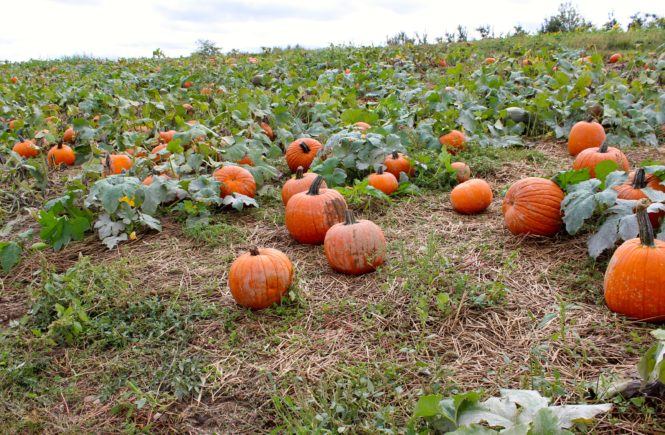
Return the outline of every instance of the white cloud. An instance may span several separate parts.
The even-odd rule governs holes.
[[[195,48],[195,40],[208,38],[224,49],[257,50],[261,47],[283,46],[299,44],[308,47],[323,47],[331,43],[382,44],[388,36],[404,31],[408,34],[427,33],[430,40],[455,30],[458,24],[465,26],[473,37],[478,26],[490,24],[496,34],[510,32],[515,24],[520,24],[529,30],[535,30],[545,17],[556,13],[560,0],[545,0],[541,1],[513,0],[506,1],[472,0],[450,3],[439,0],[324,0],[320,1],[290,0],[277,2],[265,0],[194,0],[190,1],[166,0],[24,0],[12,3],[11,12],[0,27],[0,58],[17,61],[33,58],[49,58],[80,54],[108,57],[150,56],[154,49],[160,48],[169,56],[189,55]],[[613,11],[617,19],[625,25],[634,12],[662,12],[662,0],[642,0],[639,6],[616,0],[602,1],[581,1],[576,4],[583,16],[598,25],[606,21],[609,12]]]

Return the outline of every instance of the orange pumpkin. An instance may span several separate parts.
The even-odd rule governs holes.
[[[286,151],[286,162],[292,173],[295,172],[299,166],[302,166],[304,171],[307,171],[314,160],[318,152],[322,148],[322,144],[317,140],[310,138],[302,138],[294,141],[289,145]]]
[[[655,240],[653,229],[647,217],[648,200],[642,199],[636,208],[639,228],[639,238],[632,239],[624,242],[614,253],[608,265],[604,279],[604,293],[607,306],[611,310],[631,318],[647,321],[665,321],[665,253],[665,241]]]
[[[153,161],[159,163],[159,162],[168,160],[170,153],[168,152],[164,153],[160,153],[160,151],[164,150],[167,148],[167,144],[161,143],[153,148],[150,153],[151,154],[156,155],[153,159]]]
[[[410,176],[414,176],[414,166],[410,162],[409,158],[405,155],[396,151],[385,158],[384,162],[385,170],[395,176],[398,181],[400,178],[400,173],[404,172],[406,174]]]
[[[63,135],[63,140],[68,143],[70,143],[74,142],[75,136],[75,132],[73,128],[72,127],[68,127],[70,128],[66,129]]]
[[[585,149],[578,154],[573,163],[573,169],[578,170],[584,168],[588,168],[592,178],[596,177],[595,170],[596,165],[604,161],[613,161],[617,164],[618,170],[629,171],[629,163],[625,155],[619,150],[613,147],[608,147],[607,143],[604,143],[601,147],[594,149]]]
[[[440,67],[445,68],[448,66],[446,60],[442,58],[437,61],[437,65]]]
[[[265,133],[268,138],[272,141],[275,139],[275,135],[272,128],[271,127],[268,123],[264,122],[260,122],[259,126]]]
[[[305,175],[302,166],[297,168],[295,178],[287,180],[282,189],[281,194],[284,206],[286,205],[291,197],[297,193],[306,192],[317,177],[317,174],[313,173],[306,173]],[[321,188],[327,188],[325,181],[321,181]]]
[[[121,154],[110,154],[103,160],[104,170],[104,176],[121,174],[130,170],[133,165],[131,158],[127,155]]]
[[[229,272],[228,284],[233,298],[241,306],[257,310],[263,309],[279,302],[292,283],[294,274],[292,263],[286,255],[277,249],[267,248],[258,249],[253,247],[249,252],[238,257],[231,265]]]
[[[530,66],[532,65],[532,61],[526,58],[524,60],[523,58],[522,65],[525,66]]]
[[[621,61],[622,57],[623,56],[619,53],[614,53],[616,54],[611,55],[608,62],[612,64]]]
[[[365,133],[371,126],[367,123],[361,121],[357,121],[359,122],[353,123],[354,127],[362,133]]]
[[[233,166],[229,165],[220,168],[213,172],[213,177],[221,183],[220,192],[220,196],[223,197],[237,193],[253,198],[256,193],[256,183],[254,178],[250,172],[246,169],[238,166]]]
[[[303,192],[296,194],[290,198],[286,206],[285,215],[285,224],[290,235],[298,242],[310,244],[319,244],[323,243],[327,232],[332,226],[344,220],[347,205],[342,195],[334,189],[320,189],[324,178],[318,175],[307,192]]]
[[[27,141],[18,142],[12,147],[13,151],[25,158],[35,157],[39,154],[40,150],[36,145],[33,140],[25,140]]]
[[[647,187],[661,192],[665,192],[665,184],[662,184],[662,180],[652,174],[652,175],[648,176],[647,179]]]
[[[16,76],[12,76],[10,79],[10,81],[12,84],[16,84],[18,82],[18,78]]]
[[[170,131],[159,132],[159,138],[160,142],[167,143],[171,142],[173,139],[176,132],[175,130],[168,130]]]
[[[392,173],[388,172],[384,172],[383,165],[380,165],[378,168],[376,173],[370,174],[368,178],[369,180],[368,184],[373,187],[383,192],[385,195],[390,195],[398,190],[399,184],[396,177]]]
[[[47,156],[47,163],[51,166],[59,166],[64,164],[70,166],[75,164],[76,157],[74,152],[72,148],[60,142],[49,150]]]
[[[445,148],[450,154],[454,155],[458,152],[464,149],[464,144],[466,139],[463,133],[457,130],[453,130],[448,133],[439,137],[439,141]]]
[[[576,123],[571,129],[568,140],[568,149],[570,154],[575,156],[585,149],[592,148],[598,148],[605,142],[606,136],[603,126],[592,118],[587,121],[581,121]]]
[[[470,179],[471,171],[468,165],[462,162],[452,162],[451,166],[456,172],[456,176],[459,183],[462,183],[467,181]]]
[[[254,166],[254,163],[250,156],[248,154],[244,154],[246,155],[240,160],[235,163],[251,166]]]
[[[185,81],[182,83],[182,87],[187,89],[192,87],[193,85],[194,84],[190,81]]]
[[[492,57],[487,57],[484,61],[485,64],[487,65],[492,64],[496,62],[496,58]]]
[[[458,185],[451,191],[450,198],[454,210],[460,213],[467,214],[474,214],[479,213],[487,209],[492,202],[493,196],[490,186],[486,181],[479,179],[472,179]]]
[[[358,275],[374,271],[377,267],[383,263],[386,252],[386,242],[383,232],[379,226],[368,220],[355,220],[352,210],[346,210],[344,222],[333,225],[326,234],[324,242],[324,252],[330,266],[336,271],[354,275]]]
[[[186,103],[182,104],[182,106],[185,110],[188,115],[193,115],[194,111],[194,107],[192,105],[188,103]]]
[[[510,187],[505,196],[502,207],[505,224],[514,235],[527,234],[550,236],[556,234],[562,226],[561,203],[565,195],[556,183],[547,179],[532,177],[527,177],[516,182]]]
[[[643,168],[639,168],[636,172],[632,172],[629,176],[629,179],[626,183],[613,187],[618,193],[617,197],[620,199],[629,200],[633,200],[648,199],[648,196],[641,190],[647,187],[652,187],[648,184],[654,182],[647,177]],[[665,216],[665,211],[657,211],[648,214],[651,223],[654,228],[659,228],[661,217]],[[665,192],[665,186],[661,186],[661,190]],[[656,180],[657,183],[660,180]]]
[[[150,175],[143,180],[142,184],[146,186],[151,186],[154,181],[155,177],[164,179],[164,180],[172,178],[167,174],[165,173],[161,173],[161,174],[154,170],[153,174]]]

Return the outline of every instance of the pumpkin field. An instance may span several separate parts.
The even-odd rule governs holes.
[[[665,30],[654,29],[579,35],[518,36],[470,42],[305,49],[295,48],[184,57],[105,60],[81,57],[0,65],[0,433],[353,433],[424,434],[665,433],[665,332],[657,322],[665,320]]]

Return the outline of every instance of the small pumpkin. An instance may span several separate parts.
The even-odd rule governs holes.
[[[618,170],[629,171],[629,163],[627,158],[621,151],[616,148],[607,146],[607,143],[603,143],[599,148],[595,149],[590,148],[582,151],[577,155],[573,163],[573,169],[577,170],[587,168],[592,178],[595,178],[595,168],[598,163],[605,161],[613,161],[617,164]]]
[[[617,62],[621,61],[622,57],[623,56],[619,53],[615,53],[611,55],[608,62],[611,64],[617,63]]]
[[[561,205],[565,195],[558,185],[550,180],[534,177],[527,177],[516,182],[510,187],[505,196],[502,208],[505,223],[510,232],[515,235],[526,234],[549,236],[556,234],[562,226]]]
[[[654,182],[647,177],[643,168],[640,168],[629,175],[629,179],[626,183],[613,187],[618,193],[617,197],[620,199],[629,200],[649,199],[642,189],[649,187],[649,183]],[[660,225],[660,219],[665,215],[664,211],[657,211],[648,214],[651,223],[654,228],[658,228]],[[662,186],[662,190],[665,191],[665,186]]]
[[[369,180],[368,184],[373,187],[383,192],[385,195],[390,195],[398,190],[399,184],[396,177],[392,173],[388,172],[384,172],[384,168],[382,164],[377,169],[376,173],[370,174],[368,178]]]
[[[186,113],[189,115],[193,115],[194,113],[194,108],[191,104],[187,103],[183,103],[185,104],[182,104],[183,109],[185,109]]]
[[[232,264],[229,271],[228,283],[232,296],[238,305],[251,309],[258,310],[266,308],[279,302],[292,284],[294,273],[292,263],[284,253],[276,249],[268,248],[253,248],[248,252],[238,257]]]
[[[104,170],[104,175],[117,175],[130,170],[133,165],[131,158],[127,155],[123,154],[110,154],[103,160]]]
[[[592,118],[591,118],[586,121],[580,121],[573,125],[569,134],[568,143],[568,149],[570,154],[575,156],[585,149],[592,148],[598,148],[605,142],[606,136],[603,126]]]
[[[220,168],[213,172],[213,177],[221,183],[220,191],[220,195],[222,198],[233,193],[238,193],[253,198],[256,193],[256,183],[254,178],[250,172],[246,169],[238,166],[233,166],[229,165]]]
[[[12,150],[18,154],[25,158],[30,158],[39,155],[40,149],[38,148],[33,140],[26,140],[24,141],[18,142],[13,146]]]
[[[151,150],[150,154],[156,155],[153,159],[153,161],[158,163],[164,161],[168,160],[170,153],[168,152],[161,153],[161,151],[166,149],[168,145],[164,143],[160,143],[160,144],[156,146]]]
[[[487,57],[484,61],[485,64],[488,65],[493,64],[497,61],[496,58],[492,57]]]
[[[164,143],[168,143],[172,141],[176,132],[175,130],[169,130],[167,131],[159,132],[159,138],[160,142]]]
[[[486,181],[479,179],[471,179],[458,185],[451,191],[450,198],[454,210],[460,213],[467,214],[474,214],[479,213],[487,209],[492,202],[493,196],[490,186]]]
[[[371,128],[370,124],[369,124],[365,122],[359,121],[355,123],[354,122],[353,126],[362,133],[364,133],[369,129]]]
[[[356,220],[351,210],[346,210],[344,222],[333,225],[326,234],[324,242],[324,252],[330,266],[336,271],[353,275],[358,275],[374,271],[377,267],[383,263],[386,253],[386,242],[382,229],[370,220]]]
[[[185,81],[182,83],[182,87],[186,89],[188,89],[192,87],[193,85],[194,84],[190,81]]]
[[[163,172],[164,173],[160,173],[157,171],[153,170],[152,174],[147,177],[143,180],[142,184],[146,186],[151,186],[154,181],[155,177],[160,178],[166,180],[171,178],[167,173]]]
[[[246,155],[240,160],[235,163],[251,166],[254,166],[254,163],[250,156],[248,154],[244,154]]]
[[[16,84],[18,82],[18,78],[16,76],[12,76],[10,79],[10,81],[12,84]]]
[[[75,142],[74,141],[75,137],[75,133],[74,128],[71,127],[67,128],[63,134],[63,141],[69,143]]]
[[[49,166],[55,166],[66,165],[71,166],[75,164],[76,157],[74,152],[72,148],[60,142],[49,150],[47,154],[47,162]]]
[[[457,130],[453,130],[439,137],[439,141],[445,148],[450,154],[454,155],[458,152],[464,149],[464,144],[466,139],[463,133]]]
[[[275,139],[275,135],[272,128],[271,127],[267,122],[260,122],[259,125],[261,129],[262,129],[268,138],[272,141]]]
[[[470,167],[466,164],[462,162],[452,162],[451,166],[456,172],[456,177],[459,183],[462,183],[467,181],[470,179],[471,173]]]
[[[385,158],[384,162],[385,170],[395,176],[398,181],[400,178],[400,173],[403,172],[409,176],[413,176],[415,168],[410,162],[409,158],[405,155],[396,151]]]
[[[647,177],[647,187],[661,192],[665,192],[665,184],[662,184],[662,180],[653,174]]]
[[[522,60],[522,65],[525,66],[529,66],[533,65],[532,61],[530,59],[526,58]]]
[[[344,220],[347,206],[343,196],[337,191],[333,189],[320,189],[324,178],[318,175],[307,191],[296,194],[290,198],[286,206],[285,215],[285,224],[290,235],[298,242],[309,244],[319,244],[323,243],[327,232],[332,226]]]
[[[302,166],[297,168],[295,177],[287,180],[283,187],[281,193],[283,204],[286,205],[291,197],[297,193],[306,192],[317,177],[317,174],[313,173],[304,173]],[[325,181],[321,181],[321,188],[327,188]]]
[[[648,199],[641,199],[637,207],[637,218],[639,229],[639,237],[624,242],[614,253],[608,265],[604,279],[604,293],[606,304],[610,310],[634,319],[649,321],[665,321],[665,253],[665,242],[655,239],[654,232],[647,216]]]
[[[437,65],[440,67],[445,68],[448,66],[446,60],[447,59],[441,58],[437,61]]]
[[[286,162],[292,173],[295,172],[299,166],[302,166],[304,171],[308,170],[322,146],[320,142],[311,138],[302,138],[294,141],[287,147],[286,154]]]

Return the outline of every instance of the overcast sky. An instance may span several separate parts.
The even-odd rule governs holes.
[[[196,41],[202,39],[211,40],[225,51],[235,48],[244,51],[258,51],[262,46],[272,47],[298,44],[312,48],[336,44],[384,44],[387,37],[402,31],[429,35],[429,40],[453,31],[459,23],[468,28],[470,37],[479,37],[474,29],[481,25],[491,25],[496,34],[510,32],[516,23],[531,31],[536,30],[545,18],[556,13],[561,0],[466,0],[451,2],[440,0],[297,0],[280,1],[258,0],[16,0],[2,6],[0,25],[0,59],[15,61],[52,58],[71,55],[92,55],[98,57],[149,57],[154,49],[159,48],[168,56],[173,57],[189,54],[196,49]],[[631,14],[638,11],[665,14],[665,0],[595,0],[591,1],[573,1],[583,16],[598,26],[606,21],[611,11],[625,28]]]

